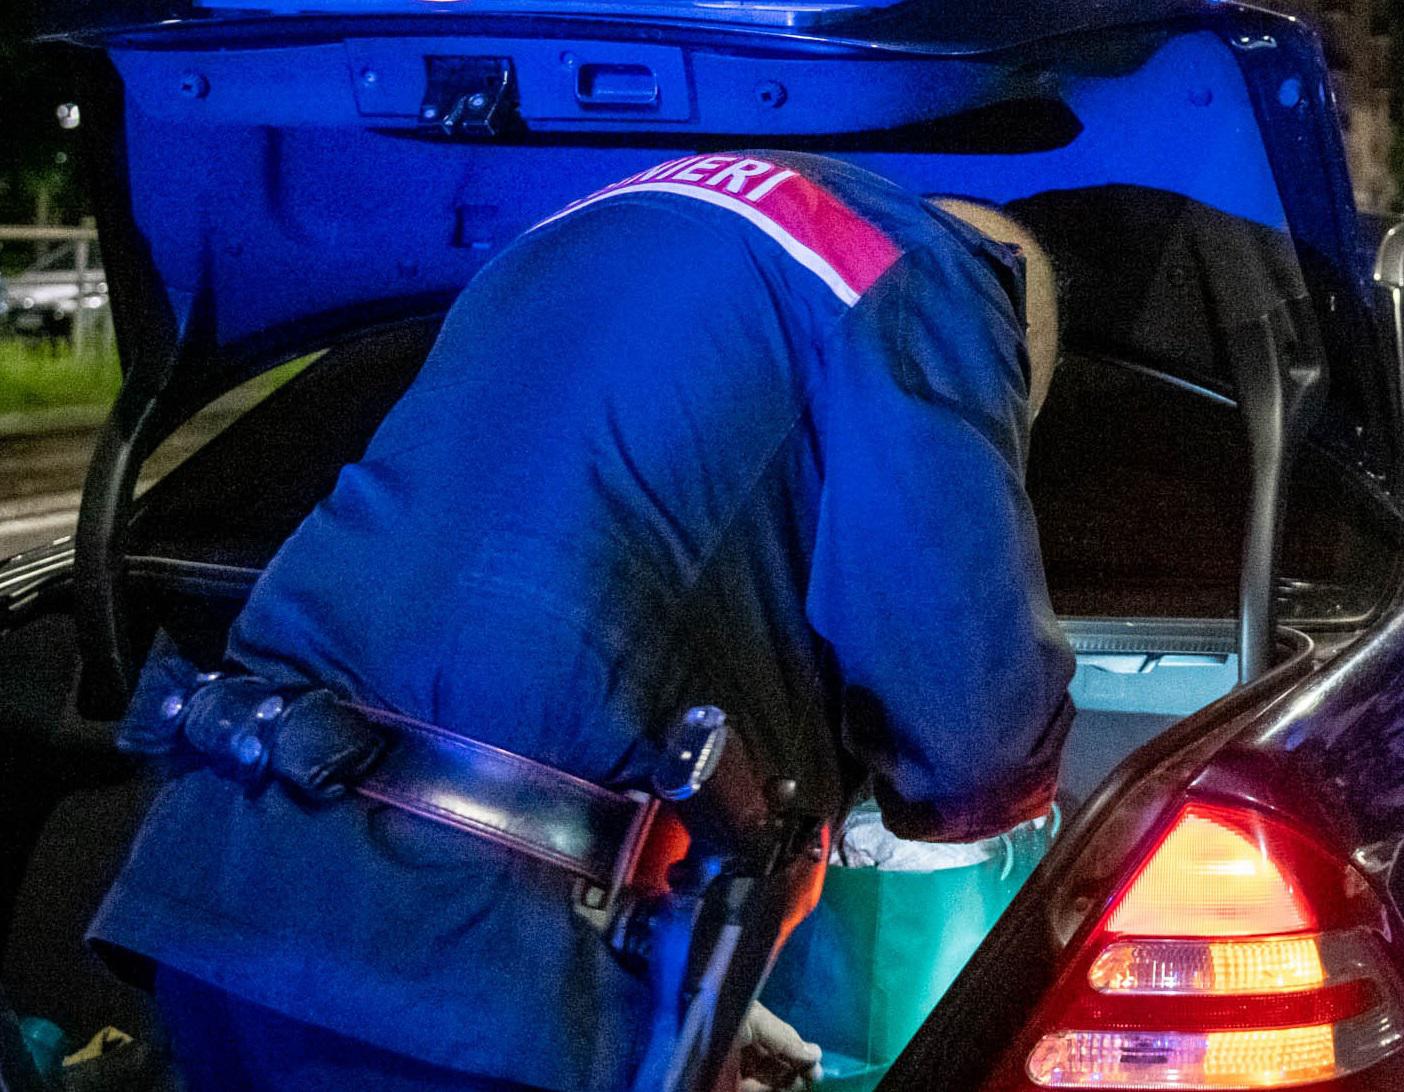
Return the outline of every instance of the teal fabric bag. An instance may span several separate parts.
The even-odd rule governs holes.
[[[819,905],[784,947],[761,998],[765,1004],[823,1050],[825,1092],[868,1092],[873,1089],[966,963],[1045,853],[1058,826],[1055,820],[1038,829],[1026,824],[1002,837],[989,860],[927,872],[882,871],[876,868],[830,867]]]

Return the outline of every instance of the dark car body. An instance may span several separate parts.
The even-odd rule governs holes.
[[[534,2],[264,3],[106,7],[54,32],[82,77],[86,146],[126,380],[90,468],[77,537],[0,565],[0,624],[14,829],[23,832],[5,865],[6,985],[16,1007],[53,1009],[81,1025],[97,1003],[71,1000],[82,956],[65,955],[56,919],[76,932],[139,809],[140,778],[112,754],[108,733],[158,627],[218,659],[225,628],[262,566],[363,445],[422,359],[447,305],[497,249],[571,200],[681,151],[776,146],[838,154],[915,190],[1010,202],[1053,247],[1066,281],[1067,360],[1036,431],[1029,473],[1053,598],[1079,654],[1082,711],[1065,759],[1066,830],[888,1074],[883,1089],[1030,1087],[1027,1066],[1076,959],[1187,807],[1211,807],[1305,835],[1372,908],[1352,929],[1369,939],[1379,1032],[1340,1074],[1296,1084],[1387,1090],[1404,1082],[1397,1003],[1404,845],[1400,476],[1404,445],[1395,302],[1364,261],[1330,82],[1315,34],[1303,23],[1230,2],[750,4]],[[162,440],[218,396],[281,363],[321,350],[324,356],[138,499],[140,466]],[[54,846],[105,814],[104,854],[77,882]],[[38,929],[31,920],[46,898],[73,908]],[[140,1004],[108,983],[87,996],[118,1007]]]

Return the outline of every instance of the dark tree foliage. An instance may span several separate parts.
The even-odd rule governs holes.
[[[7,0],[0,2],[0,223],[30,223],[41,211],[49,223],[75,223],[87,212],[85,198],[77,177],[77,133],[60,128],[56,115],[57,107],[73,98],[69,77],[48,50],[34,47],[29,41],[33,22],[23,5]]]
[[[1394,130],[1390,159],[1391,171],[1397,183],[1394,212],[1404,212],[1404,0],[1377,0],[1376,14],[1384,24],[1379,29],[1390,35],[1389,72],[1390,106]]]

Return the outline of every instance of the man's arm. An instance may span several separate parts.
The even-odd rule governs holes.
[[[949,244],[910,252],[863,298],[825,346],[825,375],[817,409],[823,446],[824,485],[807,610],[812,624],[834,649],[844,686],[845,745],[874,773],[876,794],[888,826],[904,839],[967,840],[994,834],[1045,810],[1051,801],[1061,746],[1072,716],[1066,690],[1074,662],[1048,601],[1033,515],[1022,484],[1029,414],[1022,306],[1009,266],[953,237]]]

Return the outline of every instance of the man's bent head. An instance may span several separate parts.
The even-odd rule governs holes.
[[[1030,416],[1037,415],[1047,394],[1059,356],[1058,297],[1054,266],[1047,252],[1027,228],[993,206],[960,198],[932,196],[929,200],[943,210],[967,223],[983,234],[998,241],[1017,245],[1024,255],[1026,272],[1026,298],[1027,342],[1030,364]]]

